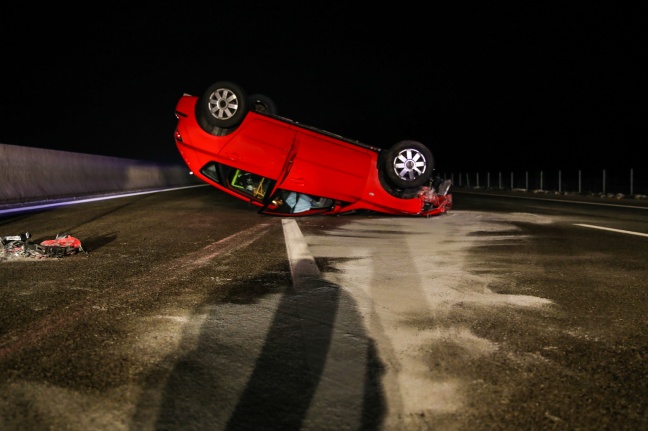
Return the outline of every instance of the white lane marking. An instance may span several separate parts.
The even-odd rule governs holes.
[[[108,195],[75,200],[67,200],[48,202],[44,201],[34,202],[24,206],[17,206],[2,210],[0,210],[0,215],[9,214],[41,209],[61,207],[61,206],[74,205],[83,203],[107,200],[140,195],[158,193],[179,190],[183,189],[207,186],[209,184],[198,184],[200,185],[184,186],[161,189],[150,190],[138,192],[131,192]]]
[[[585,201],[564,199],[555,199],[538,197],[524,196],[517,196],[501,194],[474,192],[465,191],[461,191],[456,191],[453,193],[460,194],[483,195],[489,196],[510,198],[519,199],[537,200],[564,203],[580,204],[587,205],[604,206],[619,207],[637,209],[648,210],[648,206],[625,205],[621,204],[611,203],[605,203]]]
[[[609,231],[628,234],[633,235],[639,236],[648,237],[648,234],[637,232],[624,230],[609,228],[599,226],[584,224],[576,224],[574,225],[579,226],[586,227],[596,229]]]
[[[283,228],[288,257],[294,287],[297,288],[306,286],[309,280],[317,279],[321,278],[320,272],[311,253],[298,225],[294,219],[282,219]]]
[[[345,413],[335,418],[329,418],[329,429],[361,429],[363,424],[362,415],[366,393],[366,381],[368,360],[373,343],[363,330],[361,318],[358,313],[355,302],[334,283],[327,281],[320,271],[301,231],[295,219],[286,218],[282,220],[286,246],[293,282],[293,290],[298,294],[291,297],[291,301],[295,304],[300,327],[300,335],[303,345],[303,357],[307,360],[309,373],[318,380],[302,424],[302,429],[322,429],[322,417],[330,416],[330,412],[340,406],[345,406]]]

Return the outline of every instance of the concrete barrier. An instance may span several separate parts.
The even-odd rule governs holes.
[[[183,165],[166,165],[136,160],[61,151],[0,144],[0,205],[22,204],[37,201],[122,192],[199,184],[203,183],[189,173],[189,169]]]

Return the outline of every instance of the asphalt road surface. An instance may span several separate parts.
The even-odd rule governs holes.
[[[548,430],[648,430],[648,209],[634,202],[577,202],[455,192],[455,209],[436,218],[394,217],[372,213],[287,219],[258,215],[253,208],[206,186],[80,204],[0,217],[0,236],[30,232],[35,243],[66,232],[80,239],[86,252],[60,258],[26,258],[6,253],[0,257],[0,430]]]

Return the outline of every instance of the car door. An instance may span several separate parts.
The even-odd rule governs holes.
[[[278,188],[323,197],[346,202],[354,202],[362,197],[370,170],[374,159],[370,150],[327,136],[306,130],[296,134],[290,166],[284,178],[279,181]]]
[[[276,180],[279,176],[285,165],[294,140],[295,133],[287,123],[249,113],[249,118],[235,131],[227,144],[220,150],[219,157],[224,164],[268,178]]]

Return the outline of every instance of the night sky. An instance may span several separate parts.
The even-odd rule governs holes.
[[[645,11],[616,2],[450,2],[438,7],[436,2],[393,2],[389,5],[353,6],[353,2],[215,1],[207,2],[156,2],[147,7],[138,2],[94,4],[88,9],[47,6],[1,6],[2,72],[0,79],[0,143],[165,162],[181,162],[173,140],[175,103],[184,92],[199,95],[213,82],[227,80],[238,83],[249,93],[263,93],[275,101],[280,115],[385,149],[401,139],[416,139],[431,147],[438,170],[453,171],[516,169],[634,168],[640,171],[647,166],[637,153],[646,146],[645,122],[646,102],[646,48]]]

